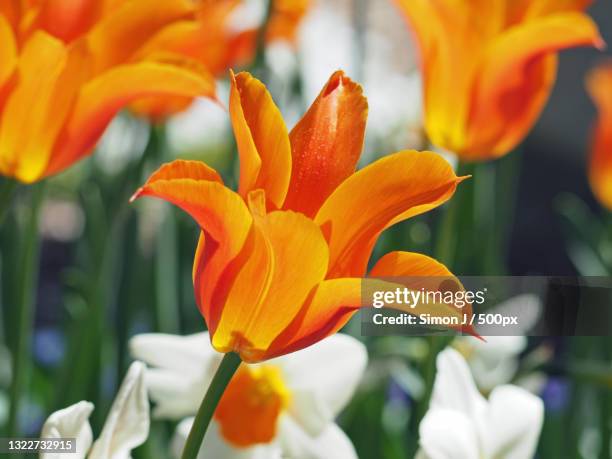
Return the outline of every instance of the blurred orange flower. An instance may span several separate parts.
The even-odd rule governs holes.
[[[591,159],[589,169],[589,180],[594,194],[603,206],[612,211],[612,62],[601,65],[590,73],[587,80],[587,88],[599,112],[599,116],[594,129]]]
[[[312,0],[275,0],[273,4],[273,9],[270,17],[270,21],[267,27],[266,39],[269,41],[280,40],[285,40],[291,42],[295,40],[298,27],[300,23],[308,11],[312,4]]]
[[[191,58],[214,77],[225,76],[229,68],[250,62],[254,56],[257,31],[253,29],[234,31],[231,26],[231,17],[238,7],[243,4],[243,0],[196,0],[194,10],[189,17],[173,23],[156,34],[143,49],[143,53],[171,53]],[[192,98],[170,97],[141,99],[130,106],[133,111],[154,120],[163,121],[167,116],[185,108],[192,102]]]
[[[340,329],[361,305],[361,283],[373,248],[381,232],[395,223],[437,207],[451,197],[460,181],[446,161],[436,154],[429,152],[404,151],[390,155],[356,172],[355,168],[361,153],[367,114],[367,102],[360,87],[340,72],[332,76],[306,114],[289,134],[278,109],[264,85],[246,72],[231,77],[230,114],[240,157],[240,179],[237,193],[226,187],[218,173],[201,162],[177,161],[162,166],[133,197],[153,196],[167,200],[190,214],[202,229],[194,263],[193,278],[197,301],[210,331],[213,346],[221,352],[237,351],[245,362],[259,361],[307,347]],[[440,263],[424,255],[394,251],[381,258],[370,273],[375,276],[451,276],[450,272]]]
[[[154,2],[146,0],[84,0],[67,2],[62,0],[8,0],[0,4],[0,160],[0,174],[28,183],[63,170],[89,153],[116,112],[133,101],[149,96],[214,96],[214,80],[201,63],[174,49],[153,45],[180,24],[187,26],[194,23],[195,3],[189,0],[161,0]]]
[[[432,143],[458,154],[465,161],[486,160],[503,156],[515,147],[529,131],[544,107],[556,78],[558,51],[575,46],[604,46],[596,25],[584,12],[590,0],[477,0],[460,2],[449,0],[396,0],[412,27],[420,51],[424,85],[424,108],[426,129]]]
[[[236,12],[237,8],[244,5],[244,0],[199,0],[192,19],[187,21],[178,21],[165,29],[149,42],[146,49],[154,52],[165,51],[190,57],[201,64],[213,77],[223,77],[231,67],[244,65],[254,60],[257,51],[259,28],[251,28],[234,32],[230,26],[232,14]],[[265,43],[282,40],[294,43],[298,26],[310,7],[311,0],[274,0],[269,21],[266,27]],[[170,97],[163,98],[155,97],[140,100],[130,105],[132,111],[156,121],[162,121],[168,116],[187,107],[192,102],[192,98]]]

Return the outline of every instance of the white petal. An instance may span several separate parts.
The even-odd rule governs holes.
[[[80,459],[85,458],[86,454],[90,448],[93,440],[92,431],[88,420],[94,408],[93,403],[82,401],[64,409],[54,412],[44,423],[41,434],[41,438],[76,438],[76,454],[71,454],[41,453],[40,457],[43,459],[59,459],[69,456],[75,459]]]
[[[480,459],[478,439],[475,426],[466,414],[448,409],[437,408],[429,410],[423,419],[419,427],[420,443],[423,452],[420,456],[429,459]]]
[[[367,350],[361,342],[345,334],[336,334],[312,346],[294,353],[270,361],[282,368],[285,381],[291,393],[292,402],[288,412],[312,435],[320,434],[323,430],[346,405],[351,398],[364,372],[367,362]]]
[[[155,418],[179,420],[185,417],[194,415],[205,394],[206,390],[210,384],[212,376],[208,374],[203,374],[199,377],[191,377],[187,375],[182,377],[179,373],[173,371],[154,369],[147,369],[145,380],[151,400],[155,403],[153,414]]]
[[[221,354],[217,353],[211,346],[208,332],[186,336],[159,334],[149,334],[137,335],[130,340],[130,349],[133,356],[153,367],[147,370],[146,381],[150,397],[155,403],[154,416],[158,418],[181,419],[185,417],[194,415],[204,395],[221,360]]]
[[[145,372],[145,364],[137,361],[131,365],[111,408],[100,436],[93,446],[89,459],[126,459],[130,457],[131,450],[145,442],[148,435],[150,422],[149,417],[149,405],[144,378]]]
[[[310,435],[298,424],[289,417],[285,416],[279,422],[279,440],[283,449],[283,457],[288,457],[292,459],[359,459],[351,442],[344,432],[334,423],[330,423],[324,428],[322,433],[314,437]]]
[[[477,422],[486,408],[486,401],[478,391],[470,372],[468,365],[460,354],[452,348],[447,348],[437,356],[437,372],[435,380],[433,392],[430,404],[430,409],[439,408],[457,411],[466,415],[470,419]]]
[[[459,337],[455,342],[455,347],[464,351],[463,355],[467,355],[468,362],[475,380],[480,389],[488,392],[498,385],[508,383],[514,376],[518,367],[518,356],[525,348],[528,340],[523,336],[487,336],[485,342],[471,337]]]
[[[184,373],[198,373],[198,369],[207,363],[210,355],[215,352],[211,346],[208,331],[186,336],[157,333],[142,334],[132,337],[129,342],[130,353],[134,359],[142,361],[151,366],[174,370]]]
[[[515,357],[523,351],[527,345],[527,339],[523,336],[486,336],[484,341],[479,340],[472,337],[462,337],[463,340],[469,340],[474,351],[479,357],[492,363],[499,358]]]
[[[543,423],[544,408],[541,399],[518,387],[509,385],[495,388],[490,396],[487,417],[487,432],[484,439],[488,457],[502,457],[506,459],[523,459],[533,457]]]
[[[475,358],[470,360],[470,367],[475,380],[479,388],[485,392],[489,392],[497,386],[503,384],[510,382],[516,373],[518,366],[518,360],[514,358],[501,358],[493,364],[491,362]]]
[[[279,446],[275,444],[265,445],[259,445],[248,448],[237,448],[227,443],[220,434],[219,427],[214,418],[210,424],[197,457],[197,459],[281,459],[281,450]],[[193,422],[193,418],[186,418],[178,424],[173,437],[171,445],[172,458],[180,459],[184,447]]]

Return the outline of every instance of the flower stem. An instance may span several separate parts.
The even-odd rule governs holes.
[[[469,197],[469,190],[473,185],[468,183],[468,188],[465,186],[460,187],[452,198],[441,211],[443,212],[434,248],[434,257],[452,270],[456,268],[457,256],[457,248],[458,242],[463,235],[459,234],[461,229],[461,218],[463,213],[465,213],[466,202]],[[456,172],[459,176],[471,173],[470,165],[460,162],[456,166]]]
[[[241,363],[240,357],[234,353],[226,353],[206,393],[197,413],[182,454],[181,459],[196,459],[206,432],[216,408],[227,386]]]
[[[17,186],[17,182],[11,179],[5,178],[0,178],[0,224],[1,226],[6,215],[11,203],[14,191]]]
[[[266,7],[263,20],[257,32],[256,43],[256,52],[254,61],[253,65],[256,69],[264,64],[265,59],[266,37],[268,31],[268,27],[273,10],[274,6],[274,0],[267,0]]]
[[[30,346],[32,336],[34,305],[39,265],[38,263],[40,244],[38,229],[38,218],[40,206],[43,200],[44,190],[44,184],[40,183],[32,187],[31,205],[30,211],[24,226],[24,240],[20,248],[21,260],[19,267],[19,277],[20,281],[17,306],[18,310],[18,333],[14,353],[13,378],[10,395],[11,403],[9,414],[8,431],[10,436],[15,436],[18,432],[18,424],[19,404],[26,385],[26,380],[29,362],[31,361]]]

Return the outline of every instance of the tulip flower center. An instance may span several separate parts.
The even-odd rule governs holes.
[[[281,371],[277,366],[265,365],[254,367],[242,365],[228,386],[218,406],[214,416],[220,427],[221,433],[226,441],[237,447],[246,447],[261,443],[269,443],[275,438],[278,417],[289,402],[290,394],[283,380]]]

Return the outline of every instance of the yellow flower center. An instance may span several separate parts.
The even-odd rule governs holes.
[[[255,367],[242,365],[228,386],[217,408],[214,416],[220,427],[221,434],[227,442],[238,447],[246,447],[261,443],[269,443],[275,438],[278,417],[289,402],[290,394],[283,380],[281,370],[277,367],[270,365],[263,365]]]

